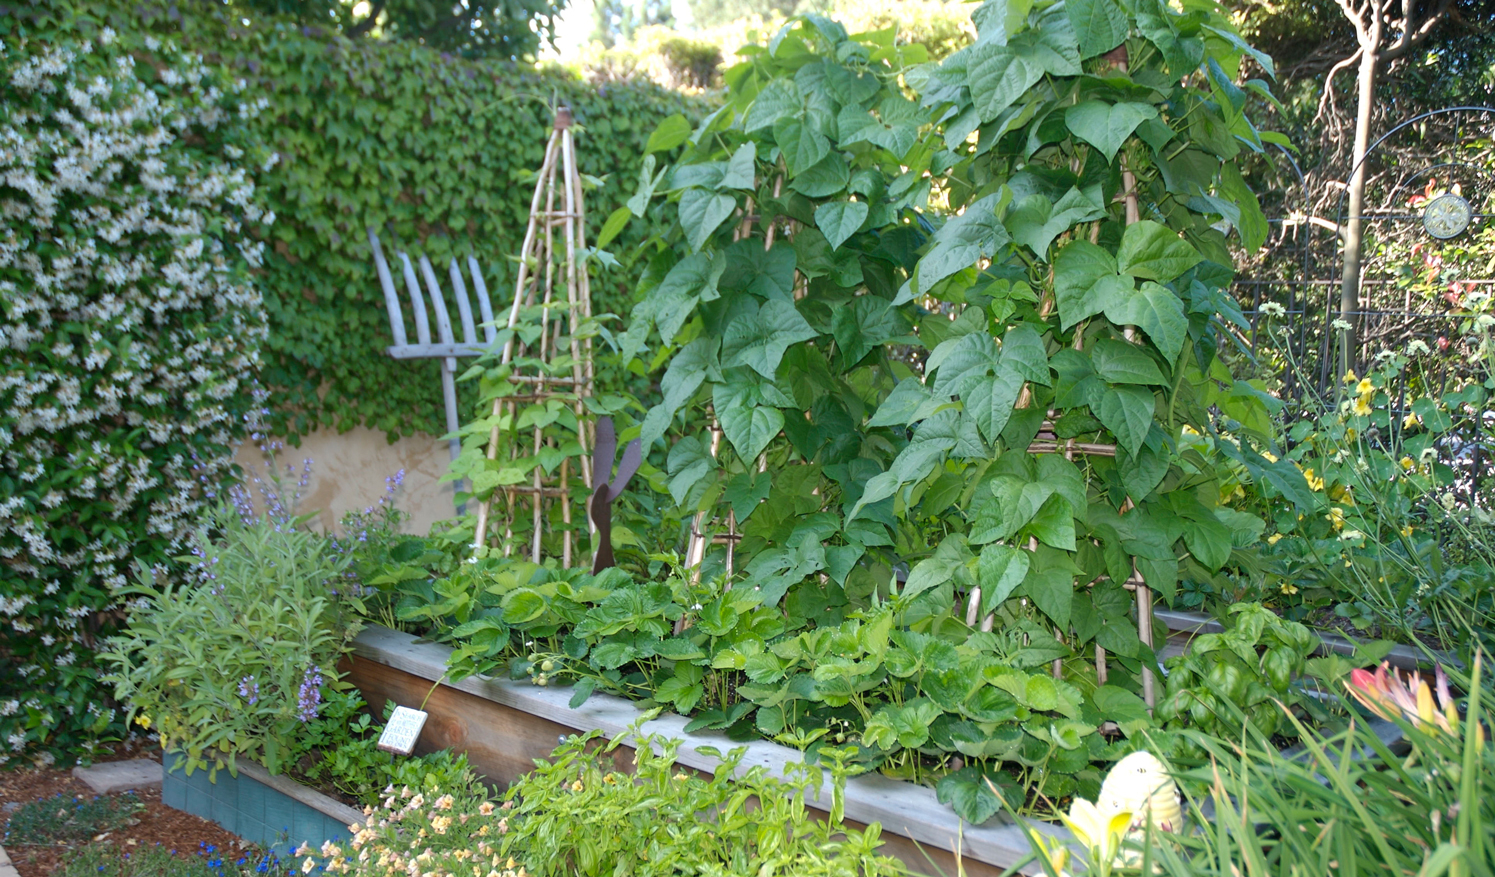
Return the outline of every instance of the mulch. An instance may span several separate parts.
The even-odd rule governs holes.
[[[255,856],[256,848],[212,823],[162,804],[159,788],[136,793],[145,808],[138,816],[135,824],[97,836],[88,843],[113,845],[124,851],[161,845],[183,857],[196,855],[207,846],[215,847],[218,854],[231,863],[242,855]],[[78,796],[88,799],[96,797],[91,789],[71,775],[70,769],[33,768],[0,772],[0,836],[14,806],[61,795],[68,799]],[[78,847],[26,845],[1,841],[20,877],[48,877],[76,851]],[[137,758],[159,758],[159,750],[152,751],[143,745],[120,744],[111,752],[95,759],[100,762]]]

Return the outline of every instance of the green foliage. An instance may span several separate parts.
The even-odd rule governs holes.
[[[53,797],[27,802],[11,812],[5,824],[4,842],[13,845],[65,845],[71,842],[85,841],[102,832],[112,831],[136,823],[135,817],[146,808],[132,791],[117,796],[95,797],[86,800],[80,797],[66,798],[60,793]]]
[[[178,855],[172,850],[162,848],[159,844],[151,847],[125,848],[103,843],[87,845],[65,858],[55,873],[59,877],[257,877],[261,875],[289,875],[293,873],[288,863],[282,863],[272,852],[253,860],[246,856],[232,863],[225,862],[221,854],[211,847],[201,849],[190,855]]]
[[[1205,766],[1169,769],[1185,792],[1184,824],[1163,832],[1136,827],[1127,831],[1117,856],[1090,848],[1085,871],[1100,874],[1229,875],[1322,874],[1484,877],[1495,873],[1495,835],[1488,831],[1495,809],[1487,793],[1495,757],[1484,737],[1494,717],[1487,704],[1493,692],[1481,678],[1481,659],[1475,659],[1471,676],[1454,680],[1470,694],[1461,709],[1450,702],[1440,675],[1440,697],[1448,711],[1440,717],[1427,690],[1421,704],[1393,717],[1404,738],[1390,746],[1353,711],[1351,700],[1339,699],[1353,719],[1332,733],[1311,729],[1292,718],[1303,744],[1282,752],[1248,719],[1242,722],[1236,735],[1225,739],[1198,731],[1186,732],[1196,748],[1208,755]],[[1053,877],[1067,873],[1072,850],[1061,841],[1022,825],[1034,854],[1022,863],[1037,862],[1040,873]]]
[[[1187,605],[1207,606],[1229,595],[1269,602],[1289,618],[1332,620],[1378,636],[1409,642],[1425,640],[1445,649],[1487,642],[1489,622],[1495,615],[1492,567],[1495,562],[1495,525],[1479,494],[1472,448],[1460,437],[1474,434],[1495,390],[1488,357],[1494,321],[1475,310],[1461,327],[1479,353],[1455,372],[1422,342],[1376,357],[1371,371],[1343,382],[1340,400],[1307,398],[1273,447],[1283,455],[1281,461],[1263,445],[1259,453],[1247,442],[1229,452],[1236,458],[1234,479],[1256,486],[1250,510],[1269,521],[1271,532],[1236,576],[1188,583]],[[1267,345],[1279,337],[1279,321],[1269,317],[1262,324]]]
[[[1412,752],[1393,752],[1361,721],[1332,736],[1301,729],[1304,748],[1300,757],[1285,756],[1256,739],[1237,749],[1199,734],[1196,738],[1218,767],[1183,772],[1180,779],[1208,786],[1215,809],[1215,820],[1194,819],[1199,831],[1184,838],[1180,850],[1163,844],[1153,859],[1166,874],[1298,873],[1464,875],[1495,874],[1495,835],[1489,830],[1495,811],[1488,786],[1495,773],[1495,753],[1475,726],[1492,727],[1488,685],[1482,686],[1477,662],[1463,719],[1453,733],[1399,719]]]
[[[452,678],[505,672],[540,686],[574,685],[574,706],[601,690],[668,708],[691,718],[687,730],[721,730],[738,739],[761,735],[803,749],[812,764],[840,751],[858,768],[936,785],[941,799],[974,824],[990,819],[998,807],[987,781],[1042,810],[1042,795],[1054,800],[1079,792],[1094,796],[1101,774],[1092,766],[1130,751],[1131,741],[1107,739],[1096,732],[1103,718],[1115,720],[1130,738],[1154,726],[1138,694],[1118,685],[1100,686],[1082,659],[1066,663],[1067,679],[1051,679],[1049,665],[1069,652],[1042,627],[1005,607],[1000,632],[972,633],[961,624],[928,622],[942,587],[899,608],[853,586],[850,595],[832,585],[783,593],[810,568],[841,576],[856,558],[808,541],[791,551],[759,555],[756,587],[724,588],[722,579],[694,583],[686,573],[636,582],[616,568],[597,576],[495,557],[467,563],[434,584],[409,579],[400,587],[399,616],[455,647],[447,668]]]
[[[377,35],[417,43],[439,51],[484,58],[517,60],[534,56],[544,43],[553,41],[557,19],[565,0],[471,0],[455,4],[437,0],[371,0],[366,4],[347,3],[342,0],[232,0],[227,4],[237,13],[256,19],[262,15],[292,17],[299,23],[319,28],[332,26],[348,37]],[[354,15],[360,5],[366,6],[361,15]]]
[[[898,602],[929,599],[928,625],[974,623],[999,592],[1024,617],[1054,624],[1069,654],[1094,641],[1134,670],[1153,660],[1127,620],[1131,601],[1107,596],[1136,570],[1166,601],[1183,571],[1212,575],[1261,532],[1261,522],[1223,503],[1215,441],[1180,446],[1181,436],[1211,432],[1213,406],[1234,420],[1269,428],[1267,402],[1234,382],[1212,351],[1241,315],[1225,291],[1231,271],[1222,227],[1249,227],[1255,199],[1232,189],[1224,162],[1263,140],[1243,114],[1232,76],[1249,52],[1217,11],[1148,9],[1134,17],[1107,0],[1060,8],[988,4],[976,16],[983,37],[943,62],[902,73],[924,98],[912,102],[894,84],[900,50],[883,35],[850,40],[836,24],[812,16],[791,25],[727,76],[730,102],[698,128],[664,190],[680,207],[675,249],[660,251],[631,320],[624,356],[639,348],[651,319],[664,352],[675,351],[663,380],[683,388],[650,412],[642,438],[652,443],[667,423],[700,423],[708,400],[731,448],[709,466],[690,447],[706,443],[688,432],[670,453],[671,493],[684,508],[726,518],[728,486],[763,471],[766,501],[738,503],[739,560],[770,606],[797,588],[819,589],[824,563],[776,560],[813,540],[850,557],[836,585],[864,575],[884,582],[899,562],[913,567]],[[926,238],[923,211],[935,173],[953,216]],[[1116,457],[1066,458],[1067,441],[1118,446]],[[915,369],[888,355],[894,341],[921,347]],[[765,250],[768,228],[794,230]],[[1053,453],[1028,452],[1041,432]],[[1129,60],[1118,65],[1111,53],[1125,42]]]
[[[520,248],[529,202],[513,193],[526,190],[542,158],[553,102],[569,106],[581,127],[577,155],[583,172],[609,181],[589,196],[591,214],[601,218],[623,203],[623,180],[633,179],[648,134],[657,120],[690,108],[686,100],[648,85],[618,86],[596,93],[563,76],[449,60],[421,47],[325,43],[279,29],[256,32],[239,57],[255,66],[277,123],[258,130],[285,162],[262,182],[269,205],[283,217],[274,246],[282,258],[269,261],[264,286],[274,306],[265,381],[277,390],[278,427],[293,435],[323,424],[363,423],[395,433],[418,429],[440,434],[434,395],[438,362],[393,362],[383,352],[389,332],[381,294],[372,272],[364,228],[379,229],[387,248],[406,247],[426,253],[437,266],[470,254],[479,258],[489,290],[500,304],[510,297],[514,276],[510,256]],[[626,255],[624,267],[598,277],[592,286],[595,313],[621,310],[632,274]],[[619,254],[629,254],[641,237],[627,232],[612,244]]]
[[[1190,641],[1187,653],[1167,660],[1166,693],[1157,706],[1154,717],[1165,725],[1189,726],[1219,738],[1230,738],[1240,726],[1239,716],[1244,713],[1263,735],[1296,736],[1296,727],[1283,721],[1285,710],[1302,702],[1303,696],[1291,683],[1304,672],[1305,660],[1319,643],[1305,626],[1284,620],[1259,604],[1239,604],[1231,607],[1232,625],[1226,632],[1203,634]]]
[[[194,568],[193,580],[181,584],[161,579],[142,568],[139,582],[121,591],[134,598],[127,631],[110,639],[101,659],[115,668],[106,678],[140,725],[158,731],[164,749],[182,751],[187,772],[210,766],[213,772],[243,756],[257,760],[273,773],[282,772],[296,755],[300,733],[320,712],[324,691],[342,688],[335,668],[360,624],[353,612],[363,611],[358,598],[334,591],[349,561],[323,537],[303,528],[306,519],[293,517],[270,495],[271,509],[263,518],[250,515],[247,496],[240,494],[238,507],[221,505],[200,534],[193,557],[180,558]]]
[[[698,88],[706,88],[714,84],[722,58],[721,50],[709,42],[677,36],[666,39],[660,43],[658,51],[663,56],[678,80]]]
[[[702,874],[889,875],[906,873],[897,860],[877,854],[881,826],[875,823],[860,831],[845,825],[835,807],[827,821],[807,814],[804,793],[820,786],[820,771],[808,771],[780,781],[761,766],[740,770],[744,749],[725,754],[704,749],[700,752],[722,760],[712,777],[705,779],[675,765],[679,742],[637,735],[630,731],[596,747],[600,733],[570,737],[544,762],[509,788],[504,803],[512,806],[499,854],[523,860],[538,877],[627,873],[643,875]],[[615,759],[626,740],[633,747],[632,772],[619,772]],[[833,794],[838,801],[845,772],[832,769]]]
[[[4,17],[0,29],[6,46],[0,68],[0,196],[6,217],[0,236],[0,564],[0,734],[0,765],[20,756],[36,759],[71,758],[126,729],[97,687],[96,642],[114,630],[121,615],[117,591],[136,562],[167,576],[170,557],[182,551],[210,492],[232,471],[232,448],[258,417],[252,392],[266,312],[252,274],[261,267],[267,217],[259,203],[251,175],[265,158],[244,125],[257,109],[249,90],[173,44],[143,43],[106,30],[87,40],[71,29],[18,32],[18,18]]]
[[[856,554],[855,567],[870,572],[907,561],[913,568],[904,598],[943,584],[978,606],[983,585],[1032,602],[1075,648],[1106,632],[1125,659],[1149,660],[1126,630],[1127,600],[1099,602],[1072,581],[1122,583],[1135,567],[1168,600],[1182,568],[1218,571],[1262,526],[1222,503],[1213,442],[1179,449],[1181,431],[1209,432],[1211,405],[1237,420],[1268,427],[1266,402],[1234,384],[1211,353],[1237,310],[1224,291],[1231,274],[1220,221],[1237,224],[1254,205],[1248,194],[1226,201],[1222,161],[1262,141],[1232,102],[1229,76],[1245,53],[1218,14],[1149,12],[1125,70],[1102,58],[1130,33],[1121,7],[1095,2],[1063,11],[990,8],[991,39],[906,75],[948,122],[931,128],[931,113],[889,85],[899,48],[848,39],[836,25],[813,17],[787,27],[770,46],[727,74],[732,101],[699,128],[663,190],[679,204],[679,250],[660,250],[624,342],[625,356],[638,349],[652,320],[664,351],[676,350],[663,380],[681,388],[649,413],[642,438],[651,444],[670,423],[697,423],[708,400],[733,451],[707,466],[685,436],[670,454],[671,493],[687,509],[725,514],[727,486],[767,462],[767,501],[736,508],[749,575],[760,551],[780,551],[807,536]],[[928,197],[926,174],[939,171],[961,210],[926,240],[911,215]],[[1115,460],[1026,453],[1045,424],[1059,451],[1070,440],[1119,446]],[[893,340],[924,347],[921,375],[887,354]],[[766,249],[766,229],[792,221],[803,227]],[[1204,91],[1179,82],[1202,63],[1211,71]],[[1142,218],[1126,221],[1123,178]],[[982,583],[978,552],[995,545]],[[758,211],[751,229],[727,218]]]
[[[470,492],[461,495],[495,503],[496,514],[504,515],[503,486],[527,483],[537,468],[550,480],[563,471],[570,473],[573,507],[584,510],[590,492],[581,476],[583,449],[578,404],[590,417],[616,415],[631,407],[641,407],[630,395],[603,391],[581,398],[574,388],[557,387],[542,399],[533,399],[534,386],[511,379],[517,372],[531,376],[543,374],[569,381],[574,368],[573,352],[594,345],[601,349],[603,338],[612,338],[600,319],[584,318],[572,333],[565,317],[540,305],[522,309],[516,328],[499,330],[496,343],[458,379],[478,384],[475,418],[461,427],[462,453],[442,479],[464,481]],[[589,527],[583,514],[568,525],[558,503],[551,506],[549,518],[541,522],[543,548],[550,554],[560,554],[562,533],[569,528],[585,549]],[[507,552],[515,546],[530,546],[533,526],[531,517],[511,510],[503,525],[509,541],[490,550]],[[541,335],[550,340],[549,360],[537,356]],[[544,430],[544,443],[536,447],[535,428]],[[512,345],[510,362],[504,362],[506,345]]]
[[[328,692],[322,711],[298,735],[295,752],[288,760],[295,764],[294,774],[315,787],[330,788],[367,806],[374,806],[389,794],[389,789],[406,786],[417,789],[432,787],[446,789],[477,787],[478,782],[464,754],[445,749],[411,757],[397,756],[377,748],[382,725],[374,723],[370,714],[362,711],[367,705],[356,691],[342,692]],[[387,701],[384,718],[387,723],[395,705]]]

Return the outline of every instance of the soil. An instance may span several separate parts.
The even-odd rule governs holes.
[[[242,855],[256,855],[256,848],[212,823],[162,804],[159,788],[140,792],[136,795],[146,808],[138,814],[135,824],[97,836],[89,843],[113,845],[126,850],[161,845],[184,857],[194,856],[206,846],[212,846],[227,861],[234,861]],[[44,768],[0,772],[0,830],[16,806],[55,796],[94,798],[91,788],[72,776],[70,769]],[[70,857],[79,847],[27,845],[7,843],[5,849],[21,877],[47,877]],[[101,762],[137,758],[159,758],[159,750],[122,744],[94,761]]]

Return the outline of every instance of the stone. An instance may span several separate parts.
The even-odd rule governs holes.
[[[3,847],[0,847],[0,877],[19,877],[18,873],[13,866]]]
[[[133,790],[159,789],[162,785],[162,766],[157,762],[146,758],[97,764],[87,767],[75,767],[72,772],[73,776],[88,785],[96,794],[103,795]]]

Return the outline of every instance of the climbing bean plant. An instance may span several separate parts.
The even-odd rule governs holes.
[[[669,361],[660,383],[663,398],[641,423],[642,440],[650,447],[676,425],[681,434],[667,452],[668,488],[674,501],[690,510],[733,516],[745,535],[742,549],[767,606],[777,604],[792,585],[825,571],[839,588],[857,571],[853,587],[872,588],[870,566],[858,564],[869,548],[897,549],[891,502],[859,520],[843,521],[837,507],[857,501],[867,480],[891,462],[902,440],[892,429],[866,430],[863,423],[898,379],[914,373],[894,356],[893,342],[918,343],[909,309],[894,302],[931,228],[919,215],[930,199],[933,162],[954,158],[941,144],[929,112],[906,87],[901,72],[925,56],[921,47],[894,45],[891,31],[852,39],[838,23],[808,15],[791,24],[728,75],[729,101],[693,131],[683,123],[656,131],[655,147],[682,146],[684,158],[662,171],[648,157],[631,208],[638,214],[660,193],[678,210],[678,222],[653,256],[621,346],[625,361],[637,356],[651,336],[659,340],[651,359]],[[707,428],[715,419],[727,441],[715,442]]]
[[[1157,660],[1139,635],[1127,582],[1138,576],[1166,602],[1182,576],[1209,577],[1246,556],[1265,524],[1231,504],[1241,470],[1262,496],[1308,506],[1303,474],[1258,448],[1268,439],[1273,401],[1258,387],[1234,379],[1216,354],[1246,326],[1229,292],[1231,235],[1248,248],[1261,245],[1267,224],[1232,160],[1279,137],[1257,129],[1245,114],[1248,91],[1269,97],[1270,60],[1244,43],[1214,3],[990,0],[977,8],[978,41],[934,66],[876,35],[854,36],[814,15],[797,19],[727,75],[729,102],[698,126],[662,126],[655,145],[683,148],[681,160],[663,171],[647,160],[632,207],[663,195],[679,222],[657,242],[623,346],[625,360],[667,365],[641,434],[649,446],[669,434],[668,490],[682,509],[741,529],[734,560],[746,577],[670,616],[676,633],[722,629],[721,616],[785,618],[712,655],[711,667],[744,672],[759,731],[810,741],[814,727],[844,727],[886,772],[940,780],[941,795],[978,822],[997,808],[983,779],[1007,761],[1039,771],[1030,789],[1055,798],[1073,792],[1088,763],[1116,753],[1095,731],[1102,718],[1135,730],[1141,674]],[[700,666],[681,659],[670,692],[698,690]],[[614,669],[643,654],[636,643],[593,665]],[[1106,651],[1108,678],[1101,680],[1092,646]]]
[[[1136,572],[1166,600],[1172,597],[1181,569],[1209,576],[1262,534],[1262,520],[1222,503],[1221,442],[1178,444],[1181,436],[1210,434],[1221,417],[1265,432],[1269,401],[1257,388],[1232,380],[1215,355],[1245,325],[1227,289],[1231,276],[1227,229],[1258,247],[1267,227],[1254,197],[1230,162],[1243,150],[1261,150],[1264,137],[1244,114],[1247,89],[1271,95],[1261,80],[1235,85],[1247,59],[1269,74],[1272,63],[1240,40],[1213,4],[1187,4],[1182,13],[1162,3],[1083,0],[1063,4],[989,3],[980,8],[978,41],[919,79],[925,102],[941,112],[945,145],[957,155],[946,184],[955,216],[938,231],[897,300],[934,302],[962,328],[952,337],[930,340],[922,374],[902,380],[869,423],[909,425],[914,437],[846,514],[852,522],[882,500],[912,506],[922,485],[955,472],[967,488],[956,503],[963,526],[949,529],[932,557],[914,569],[907,592],[953,581],[983,616],[1013,596],[1028,600],[1068,643],[1102,645],[1132,669],[1152,658],[1138,640],[1121,587]],[[1249,464],[1301,496],[1302,477],[1233,444],[1226,453],[1251,456]]]

